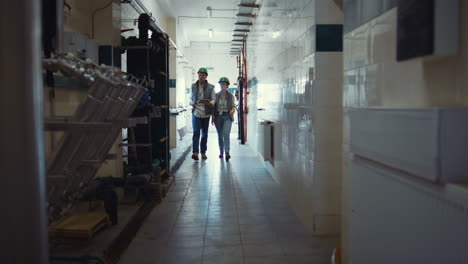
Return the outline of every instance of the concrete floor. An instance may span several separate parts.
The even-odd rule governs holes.
[[[294,214],[277,184],[263,167],[263,162],[259,160],[248,145],[238,145],[235,134],[231,134],[231,162],[218,159],[217,134],[210,131],[208,146],[208,160],[195,162],[188,156],[177,173],[175,185],[162,204],[158,205],[145,221],[138,234],[121,258],[120,264],[195,263],[234,263],[314,263],[319,264],[331,262],[332,249],[339,243],[336,237],[318,237],[312,236]]]

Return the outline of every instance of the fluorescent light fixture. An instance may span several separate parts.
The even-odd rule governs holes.
[[[208,32],[209,34],[209,38],[213,38],[213,30],[211,29],[210,28]]]
[[[281,34],[279,30],[275,30],[277,31],[273,31],[272,34],[272,38],[274,39],[278,38]]]

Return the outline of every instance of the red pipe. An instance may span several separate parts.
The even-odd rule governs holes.
[[[244,69],[244,113],[244,139],[246,143],[247,141],[247,117],[248,111],[247,102],[248,104],[247,95],[249,94],[248,89],[248,79],[247,66],[247,62],[245,54],[245,39],[244,42],[244,46],[242,50],[243,63]]]

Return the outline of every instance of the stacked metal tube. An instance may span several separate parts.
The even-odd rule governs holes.
[[[75,202],[80,199],[85,188],[92,181],[103,162],[125,123],[135,108],[137,103],[146,91],[145,82],[137,79],[127,73],[115,72],[108,67],[96,65],[90,62],[81,60],[71,55],[62,54],[50,59],[44,59],[43,64],[44,68],[51,71],[59,71],[65,76],[80,82],[90,87],[85,101],[81,103],[69,121],[82,123],[88,129],[67,130],[47,161],[48,185],[48,206],[49,222],[53,222],[70,212]],[[95,126],[95,130],[89,129]]]

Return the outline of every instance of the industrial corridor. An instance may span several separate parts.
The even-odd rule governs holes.
[[[1,3],[0,60],[0,263],[12,264],[337,264],[468,264],[468,0],[14,0]]]

